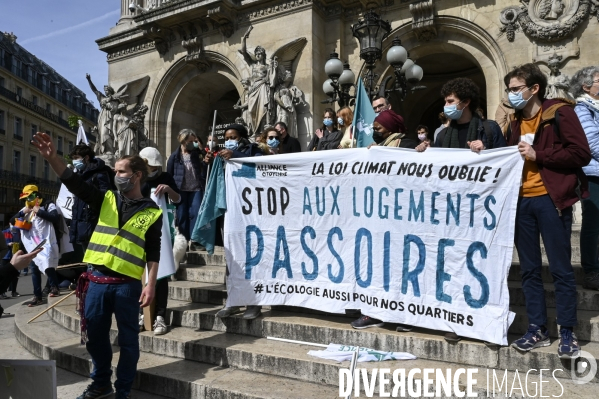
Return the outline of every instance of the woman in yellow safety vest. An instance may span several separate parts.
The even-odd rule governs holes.
[[[119,191],[103,191],[84,181],[79,175],[68,169],[62,159],[57,153],[49,135],[37,132],[32,142],[60,178],[62,182],[72,193],[100,214],[99,219],[83,260],[91,265],[90,271],[82,275],[77,287],[78,307],[81,317],[82,343],[86,341],[86,347],[91,356],[94,367],[91,377],[93,381],[77,399],[90,399],[108,396],[113,392],[111,381],[112,348],[109,334],[113,313],[117,321],[120,351],[115,385],[116,398],[128,398],[135,375],[139,354],[139,336],[138,317],[139,309],[149,305],[154,297],[160,250],[162,212],[151,199],[142,197],[141,186],[148,174],[147,164],[138,156],[124,156],[115,163],[115,185]],[[141,277],[147,267],[148,272],[147,285],[142,288]]]

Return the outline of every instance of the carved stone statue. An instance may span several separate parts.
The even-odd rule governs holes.
[[[539,17],[546,20],[557,20],[562,14],[565,7],[562,0],[544,0],[540,7],[539,13]]]
[[[296,104],[305,105],[303,98],[303,92],[295,86],[288,87],[292,80],[292,75],[290,71],[286,71],[285,79],[276,89],[274,96],[277,107],[276,119],[275,123],[280,122],[284,122],[287,126],[287,131],[289,135],[296,138],[298,137],[297,120],[297,113],[295,109]]]
[[[96,144],[94,152],[110,164],[123,155],[135,154],[140,150],[140,142],[147,140],[144,131],[144,120],[147,108],[143,103],[143,99],[150,77],[145,77],[121,86],[117,92],[109,85],[104,86],[104,93],[100,92],[93,83],[89,74],[85,74],[91,89],[97,96],[101,109],[98,119]]]
[[[241,118],[243,119],[245,127],[250,119],[250,115],[248,111],[249,95],[250,83],[251,83],[249,79],[241,79],[241,83],[244,88],[244,91],[238,102],[232,107],[237,110],[241,110],[242,112]]]
[[[276,93],[290,85],[293,78],[292,66],[294,62],[307,42],[305,38],[297,39],[283,46],[275,51],[267,64],[265,48],[257,46],[252,55],[247,49],[246,41],[253,27],[250,26],[242,39],[242,46],[240,52],[251,70],[247,99],[247,109],[244,118],[251,135],[262,131],[266,125],[273,125],[277,122],[278,110],[278,104],[274,97]]]

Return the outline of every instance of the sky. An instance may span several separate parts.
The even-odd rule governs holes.
[[[99,88],[104,86],[108,79],[108,66],[105,53],[99,50],[95,40],[107,36],[110,28],[118,22],[120,15],[120,0],[0,0],[0,31],[14,33],[17,37],[17,43],[52,67],[61,75],[83,91],[96,108],[100,107],[85,78],[86,73],[90,74],[95,85]]]

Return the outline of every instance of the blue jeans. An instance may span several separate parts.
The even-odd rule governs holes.
[[[571,243],[572,207],[562,210],[560,215],[548,194],[539,197],[519,198],[516,220],[515,242],[519,257],[521,270],[522,286],[526,302],[526,309],[529,323],[542,326],[547,324],[547,315],[543,282],[541,275],[542,259],[541,254],[539,233],[543,240],[549,263],[549,267],[554,280],[557,315],[557,323],[563,327],[574,327],[577,323],[577,295],[574,274],[571,262]]]
[[[180,191],[181,200],[177,207],[176,212],[178,223],[179,232],[184,235],[187,241],[189,241],[191,236],[192,230],[194,229],[196,220],[198,216],[203,196],[203,191]]]
[[[41,272],[37,265],[32,261],[29,266],[30,272],[32,276],[32,283],[34,291],[34,296],[38,298],[42,298],[41,276]],[[55,268],[47,268],[45,273],[48,278],[47,282],[50,287],[54,287],[58,288],[59,284],[58,279]]]
[[[142,287],[141,281],[136,280],[120,284],[99,284],[90,282],[85,302],[85,314],[87,321],[87,331],[88,341],[86,345],[87,351],[91,355],[94,368],[90,376],[96,386],[101,387],[110,385],[112,372],[111,365],[113,355],[110,338],[110,331],[113,313],[116,317],[118,332],[118,344],[120,348],[120,354],[116,374],[117,378],[114,385],[116,390],[129,393],[133,383],[139,358],[139,333],[138,316],[140,307],[138,302],[141,295]],[[94,276],[104,276],[99,271],[93,271]]]
[[[599,272],[598,248],[599,238],[599,177],[593,176],[588,176],[590,196],[589,198],[582,200],[582,221],[580,241],[581,258],[581,262],[585,275],[593,274]]]

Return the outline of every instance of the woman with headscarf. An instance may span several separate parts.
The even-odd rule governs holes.
[[[416,141],[405,137],[405,132],[406,130],[403,118],[392,110],[384,110],[378,114],[373,123],[373,138],[375,142],[368,147],[377,145],[382,146],[408,148],[414,149],[418,144]]]

